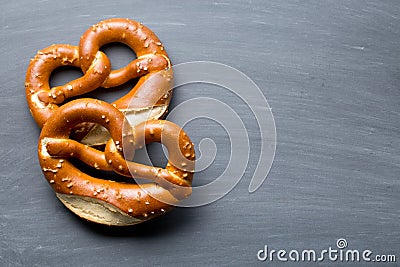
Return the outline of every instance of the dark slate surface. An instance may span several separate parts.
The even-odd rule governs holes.
[[[314,249],[318,251],[336,246],[337,238],[346,238],[349,249],[370,249],[376,254],[400,254],[400,193],[400,3],[396,1],[340,1],[184,1],[169,4],[164,1],[147,1],[141,4],[130,1],[88,1],[3,1],[1,5],[1,86],[0,99],[1,119],[0,228],[0,266],[105,266],[164,265],[168,266],[211,265],[217,266],[272,265],[279,262],[258,262],[256,253],[266,245],[273,249]],[[197,60],[209,60],[227,64],[245,73],[262,89],[272,108],[277,130],[277,150],[273,167],[262,187],[253,194],[248,194],[248,186],[258,158],[260,138],[255,121],[248,109],[238,98],[215,86],[192,85],[189,90],[176,90],[173,105],[198,96],[215,97],[232,106],[244,120],[248,129],[252,152],[245,175],[235,189],[219,201],[203,207],[187,209],[180,208],[161,218],[135,227],[117,229],[90,224],[75,217],[59,203],[43,177],[37,160],[36,149],[39,130],[31,118],[25,101],[24,76],[30,59],[39,50],[53,43],[77,44],[80,36],[90,25],[110,17],[127,17],[141,21],[160,37],[175,64]],[[187,130],[195,143],[206,137],[215,139],[218,149],[218,156],[212,167],[195,177],[210,181],[223,171],[228,159],[229,142],[223,128],[210,120],[202,119],[191,123]],[[130,60],[131,54],[125,47],[106,47],[115,66],[121,66]],[[66,81],[80,72],[58,72],[52,78],[54,84]],[[318,263],[300,263],[304,266],[348,266],[355,264],[326,261]],[[104,99],[114,98],[102,92],[96,94]],[[396,266],[388,263],[382,266]]]

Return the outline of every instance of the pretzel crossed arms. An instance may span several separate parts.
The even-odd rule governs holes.
[[[193,143],[184,131],[174,123],[159,119],[166,113],[172,95],[173,75],[170,61],[161,42],[151,30],[136,21],[125,19],[110,19],[98,23],[87,30],[83,35],[78,46],[61,44],[53,45],[42,50],[31,60],[26,75],[26,97],[32,116],[42,129],[38,146],[38,155],[43,174],[63,204],[77,215],[90,221],[110,225],[132,225],[154,218],[170,210],[172,206],[190,195],[193,176],[195,155]],[[168,162],[165,168],[144,165],[132,161],[135,151],[152,142],[161,142],[168,150]],[[134,78],[140,78],[130,92],[111,104],[96,99],[84,98],[66,102],[70,98],[79,96],[100,87],[111,88],[122,84]],[[137,58],[121,69],[112,70],[109,58],[99,49],[104,45],[111,42],[120,42],[129,46],[136,53]],[[64,85],[50,88],[49,79],[53,70],[61,66],[72,66],[82,69],[83,76]],[[91,168],[107,171],[112,171],[126,177],[126,181],[120,182],[93,177],[77,168],[72,162],[71,157],[80,160]],[[142,184],[133,183],[133,178],[148,179],[150,183]]]

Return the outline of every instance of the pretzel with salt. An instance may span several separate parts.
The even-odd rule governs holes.
[[[74,46],[62,44],[56,44],[39,51],[30,63],[26,75],[26,97],[31,113],[38,125],[42,127],[47,120],[65,100],[91,91],[101,86],[106,88],[118,86],[134,78],[140,77],[137,83],[130,92],[112,104],[125,113],[131,124],[135,125],[149,119],[158,119],[165,115],[171,98],[173,81],[173,73],[168,56],[161,42],[151,30],[140,23],[127,19],[115,18],[100,22],[87,30],[81,38],[79,46]],[[138,57],[125,67],[118,70],[111,70],[111,65],[107,56],[99,50],[102,46],[112,42],[119,42],[128,45]],[[101,144],[108,140],[107,131],[97,125],[83,123],[73,133],[83,142],[89,145]],[[83,76],[64,85],[50,88],[49,79],[52,71],[61,66],[71,66],[80,68],[83,72]]]

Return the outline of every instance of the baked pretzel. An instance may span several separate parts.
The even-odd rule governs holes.
[[[189,138],[182,129],[170,122],[158,120],[148,121],[129,129],[130,125],[120,111],[108,103],[92,99],[80,99],[69,102],[58,109],[45,124],[40,135],[38,150],[39,161],[45,177],[56,192],[59,199],[70,209],[81,217],[99,223],[111,225],[127,225],[139,223],[162,214],[171,209],[170,205],[165,203],[176,203],[190,194],[194,167],[194,148]],[[121,144],[128,144],[130,153],[147,143],[160,142],[166,146],[169,152],[169,160],[166,168],[152,167],[124,160],[123,150],[128,149]],[[90,147],[69,138],[70,133],[74,126],[83,122],[90,122],[100,124],[110,132],[111,138],[107,143],[105,152]],[[94,168],[102,170],[114,170],[124,176],[149,179],[154,182],[146,184],[135,184],[111,181],[95,178],[82,172],[69,161],[71,157],[77,158]],[[123,132],[129,133],[127,140],[123,141]],[[179,145],[179,151],[175,151],[175,144]]]
[[[172,122],[157,120],[166,113],[171,96],[173,75],[169,59],[160,41],[150,30],[141,24],[127,19],[112,19],[98,23],[87,30],[81,38],[79,46],[63,45],[53,45],[38,52],[29,65],[25,84],[27,101],[31,112],[38,125],[42,128],[38,147],[39,159],[44,175],[55,191],[59,199],[72,211],[81,217],[94,222],[111,225],[131,225],[153,218],[170,210],[173,204],[190,195],[194,168],[194,146],[184,131]],[[117,86],[135,77],[140,77],[137,83],[129,93],[111,104],[99,100],[89,99],[79,99],[63,104],[69,98],[78,96],[102,86],[106,88]],[[169,159],[165,169],[132,162],[134,151],[151,142],[161,142],[168,150]],[[135,51],[137,58],[122,69],[112,71],[109,59],[98,49],[110,42],[123,42]],[[65,65],[77,67],[82,70],[83,76],[64,85],[50,88],[48,79],[55,68]],[[96,178],[82,172],[71,162],[70,158],[76,158],[93,168],[105,171],[113,171],[127,177],[126,182],[118,182]],[[151,179],[152,183],[142,184],[134,184],[132,178]],[[104,152],[91,146],[105,144]]]
[[[32,115],[41,128],[48,119],[66,99],[89,92],[101,86],[106,88],[120,85],[134,78],[140,77],[137,83],[128,94],[115,101],[113,105],[125,113],[131,124],[135,125],[149,119],[158,119],[165,115],[170,101],[173,81],[173,73],[168,56],[157,36],[148,28],[133,20],[117,18],[103,21],[89,28],[81,38],[79,47],[61,44],[53,45],[42,50],[31,60],[26,75],[26,97]],[[138,57],[125,67],[118,70],[111,70],[111,65],[107,56],[99,50],[102,46],[112,42],[120,42],[129,46]],[[79,126],[73,132],[79,140],[89,145],[103,144],[109,137],[103,127],[85,123]],[[80,68],[83,72],[83,76],[64,85],[50,88],[49,79],[53,70],[61,66],[71,66]]]

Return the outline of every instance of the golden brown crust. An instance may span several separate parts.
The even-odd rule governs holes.
[[[163,121],[150,121],[137,126],[131,129],[123,114],[111,105],[98,100],[88,99],[78,99],[70,102],[60,107],[44,126],[39,139],[39,160],[44,174],[46,178],[57,193],[92,198],[109,204],[121,211],[140,220],[153,218],[170,209],[170,205],[158,200],[166,199],[172,203],[176,203],[190,194],[190,188],[194,169],[194,152],[193,145],[183,130],[171,122]],[[128,147],[133,151],[139,148],[141,141],[148,143],[155,142],[162,142],[169,151],[169,163],[166,169],[159,168],[126,161],[123,156]],[[106,152],[93,149],[69,138],[70,133],[74,126],[83,122],[90,122],[100,124],[109,130],[112,139],[107,143]],[[105,170],[113,170],[125,176],[152,180],[153,183],[139,185],[112,181],[95,178],[83,173],[68,160],[72,157],[78,158],[93,168]],[[123,140],[123,132],[132,132],[128,140]],[[178,144],[178,152],[175,151],[174,144]],[[131,139],[137,141],[132,143]]]
[[[160,112],[152,114],[151,119],[159,119],[165,114],[170,101],[173,82],[173,74],[169,58],[160,41],[152,31],[136,21],[125,19],[116,18],[103,21],[89,28],[81,38],[79,47],[61,44],[53,45],[42,50],[31,60],[26,75],[26,96],[30,111],[38,124],[41,128],[46,121],[66,99],[84,94],[102,86],[107,88],[120,85],[134,78],[140,77],[138,82],[129,93],[113,103],[118,108],[127,113],[158,107],[163,107]],[[118,70],[111,70],[111,65],[107,56],[99,50],[104,45],[111,42],[121,42],[126,44],[135,51],[137,58],[125,67]],[[83,76],[64,85],[50,88],[49,79],[52,71],[58,67],[67,65],[79,68],[84,72]],[[86,130],[75,136],[83,139],[94,125],[85,124]],[[83,128],[82,124],[79,129]]]

